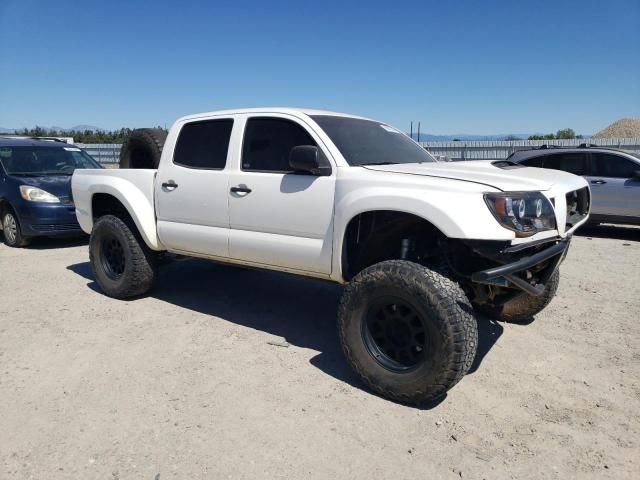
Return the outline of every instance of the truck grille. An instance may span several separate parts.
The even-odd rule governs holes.
[[[566,231],[573,227],[587,216],[589,212],[590,202],[589,187],[584,187],[580,189],[570,192],[566,194],[566,206],[567,210],[566,218],[565,231]]]

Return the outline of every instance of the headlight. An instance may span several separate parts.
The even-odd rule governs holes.
[[[19,187],[21,195],[25,200],[34,202],[55,203],[59,203],[60,201],[57,197],[39,188],[31,186],[26,185],[22,185]]]
[[[554,210],[549,200],[541,192],[517,192],[513,193],[485,193],[484,199],[492,213],[501,225],[516,232],[517,237],[526,237],[545,230],[554,230],[556,226]]]

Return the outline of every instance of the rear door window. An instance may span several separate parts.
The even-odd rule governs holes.
[[[173,160],[175,164],[191,168],[204,169],[224,169],[226,162],[233,123],[233,119],[218,119],[188,123],[182,126],[176,146]]]
[[[545,157],[543,162],[544,168],[555,169],[564,171],[578,175],[586,175],[586,155],[583,153],[557,153]]]
[[[603,153],[592,153],[593,165],[593,171],[592,176],[616,178],[632,178],[635,171],[640,170],[640,165],[621,156]]]

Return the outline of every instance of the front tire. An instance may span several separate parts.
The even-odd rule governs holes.
[[[556,294],[559,284],[559,269],[555,270],[546,283],[543,294],[539,296],[533,296],[523,292],[513,298],[502,305],[497,306],[489,304],[480,305],[476,305],[476,309],[495,320],[511,323],[530,323],[535,315],[547,307]]]
[[[4,243],[8,246],[18,248],[28,246],[31,242],[31,238],[24,236],[21,232],[20,224],[16,215],[11,211],[5,211],[2,215],[1,221],[2,221]]]
[[[91,268],[97,283],[106,295],[120,299],[124,299],[142,295],[149,291],[153,284],[156,269],[155,254],[135,235],[130,227],[120,218],[110,215],[99,218],[95,223],[91,235],[89,248]]]
[[[380,395],[398,402],[416,404],[433,400],[443,395],[465,375],[474,360],[477,346],[477,325],[471,305],[461,288],[453,281],[421,265],[406,261],[392,260],[376,264],[360,272],[347,286],[342,297],[338,315],[338,330],[343,351],[350,365],[365,384]]]

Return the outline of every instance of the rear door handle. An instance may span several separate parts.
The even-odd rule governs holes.
[[[178,187],[178,183],[177,185],[173,180],[170,180],[167,182],[162,183],[162,187],[167,189],[171,189],[172,190]]]
[[[252,191],[250,188],[242,186],[235,186],[230,188],[230,192],[235,193],[251,193]]]
[[[594,184],[599,185],[606,184],[607,182],[603,180],[592,180],[591,183]]]

